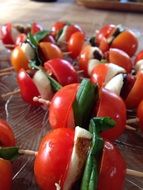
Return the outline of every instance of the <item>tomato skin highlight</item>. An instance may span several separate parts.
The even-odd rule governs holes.
[[[98,108],[96,108],[97,112],[97,116],[102,117],[107,117],[105,116],[111,117],[114,121],[115,119],[116,125],[112,128],[107,130],[101,133],[101,135],[105,140],[109,140],[113,141],[116,139],[124,132],[126,123],[126,108],[124,103],[122,99],[114,93],[104,88],[102,88],[99,95],[99,101]]]
[[[0,119],[0,146],[8,146],[6,147],[11,146],[15,146],[16,144],[16,142],[13,131],[12,130],[8,123],[4,120],[2,119]]]
[[[12,188],[12,165],[10,161],[6,160],[0,158],[0,189],[3,190],[11,190]]]
[[[49,121],[51,128],[55,128],[64,127],[74,128],[75,127],[73,111],[72,106],[73,102],[75,99],[76,95],[79,85],[80,84],[71,84],[62,88],[56,93],[52,99],[49,109]]]
[[[67,61],[63,59],[55,58],[57,59],[53,59],[48,61],[44,63],[44,68],[50,73],[52,73],[59,83],[63,86],[73,83],[77,83],[78,81],[78,75],[73,66]]]
[[[24,101],[30,104],[35,105],[39,105],[39,103],[33,101],[33,97],[36,96],[37,98],[40,94],[37,88],[34,83],[30,77],[26,72],[24,69],[22,69],[18,72],[17,76],[17,80],[20,90],[21,95]]]
[[[68,166],[71,156],[74,143],[74,130],[69,128],[60,128],[52,131],[47,134],[43,139],[40,145],[38,153],[35,160],[34,167],[34,171],[37,183],[42,190],[56,190],[55,182],[56,183],[60,184],[61,188],[62,188],[66,175],[68,168]]]
[[[126,172],[126,165],[121,155],[121,154],[118,149],[114,145],[107,141],[105,141],[101,163],[101,168],[100,168],[98,186],[98,190],[122,190],[124,189],[124,185]]]

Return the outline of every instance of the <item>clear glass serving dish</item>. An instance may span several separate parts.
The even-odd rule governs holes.
[[[33,107],[29,105],[24,102],[19,94],[18,94],[5,99],[0,99],[0,117],[5,119],[9,122],[12,127],[15,134],[18,146],[24,149],[37,150],[41,139],[46,133],[50,128],[48,124],[48,111],[44,110],[40,107]],[[123,156],[126,161],[128,168],[140,171],[143,171],[143,134],[140,132],[129,131],[127,130],[116,142],[121,151]],[[39,189],[36,183],[34,177],[33,170],[34,156],[20,156],[17,160],[13,162],[13,170],[14,168],[13,177],[13,190],[19,190],[19,188],[22,190],[37,190]],[[4,94],[17,88],[16,77],[15,71],[10,74],[11,75],[5,76],[0,78],[0,94]],[[125,185],[125,190],[143,190],[143,179],[138,177],[134,177],[126,176]],[[0,62],[0,69],[6,67],[10,65],[8,62]]]

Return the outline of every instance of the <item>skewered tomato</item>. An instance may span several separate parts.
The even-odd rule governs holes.
[[[81,32],[77,32],[73,34],[72,34],[68,42],[68,51],[70,52],[70,56],[73,58],[77,58],[79,55],[81,51],[82,47],[84,43],[85,35]]]
[[[121,154],[118,149],[114,145],[107,141],[105,141],[105,142],[102,155],[100,172],[99,173],[98,190],[120,190],[124,189],[125,176],[126,172],[126,165],[121,155]]]
[[[71,64],[71,63],[63,59],[56,58],[58,59],[53,59],[48,61],[44,63],[44,67],[47,71],[48,73],[53,74],[51,75],[55,77],[53,78],[56,78],[59,83],[63,86],[73,83],[77,83],[78,81],[78,75],[74,68]]]
[[[142,130],[143,130],[143,102],[142,100],[138,106],[137,111],[137,116],[139,119],[139,125]]]
[[[3,190],[11,190],[12,188],[12,166],[10,162],[11,161],[5,160],[0,158],[0,189]]]
[[[13,131],[12,130],[8,123],[4,120],[2,119],[0,119],[0,146],[15,146],[16,142]]]
[[[106,89],[102,88],[99,95],[99,101],[98,108],[96,108],[97,112],[97,116],[102,117],[107,117],[105,116],[111,117],[114,121],[115,119],[116,125],[112,129],[108,129],[107,131],[101,133],[101,136],[105,139],[115,140],[116,139],[124,132],[126,123],[126,108],[124,103],[120,97],[110,91]]]

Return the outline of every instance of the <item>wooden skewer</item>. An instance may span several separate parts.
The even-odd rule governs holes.
[[[136,131],[136,128],[129,126],[131,125],[126,125],[126,129],[134,131]]]
[[[143,172],[138,171],[130,169],[127,168],[126,170],[126,174],[129,175],[137,177],[143,177]],[[19,151],[19,154],[29,155],[32,156],[36,156],[38,153],[38,151],[29,150],[19,149],[18,153]]]
[[[139,118],[132,118],[134,119],[129,119],[125,122],[128,124],[138,123],[139,122]]]
[[[67,56],[65,55],[70,55],[72,53],[70,52],[63,52],[62,51],[63,55]]]
[[[18,90],[15,90],[11,92],[5,93],[7,94],[2,94],[1,96],[2,98],[6,98],[12,95],[15,95],[20,93],[20,89],[16,89]]]
[[[138,171],[130,169],[126,169],[126,174],[129,175],[137,177],[143,177],[143,172]]]
[[[0,77],[6,76],[11,74],[11,72],[5,72],[1,73],[0,71]]]
[[[9,72],[14,70],[14,68],[12,66],[7,68],[1,69],[0,68],[0,73]]]
[[[2,62],[6,62],[10,61],[10,58],[6,56],[0,56],[0,61]]]
[[[48,100],[46,100],[40,97],[34,97],[33,100],[34,102],[38,102],[46,105],[48,106],[52,103]]]

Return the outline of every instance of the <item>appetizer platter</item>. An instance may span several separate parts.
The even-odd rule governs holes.
[[[70,190],[74,189],[89,190],[115,190],[143,189],[143,93],[142,89],[143,79],[143,57],[142,36],[135,33],[125,26],[109,24],[97,29],[93,36],[88,36],[79,25],[63,21],[58,21],[49,29],[43,29],[41,25],[37,23],[33,23],[30,25],[15,25],[10,22],[0,27],[0,141],[0,189],[9,190],[13,189],[32,190],[40,189],[45,190]]]

